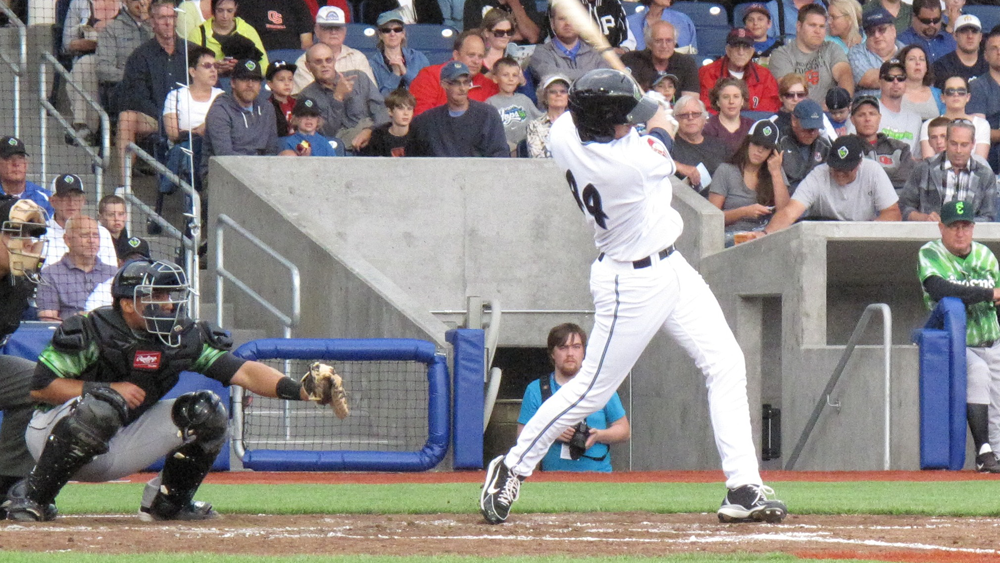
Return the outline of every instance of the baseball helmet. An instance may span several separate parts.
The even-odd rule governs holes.
[[[137,311],[145,321],[147,332],[157,335],[164,344],[173,347],[179,346],[181,333],[192,323],[186,313],[191,293],[185,273],[179,266],[168,261],[155,261],[140,258],[126,262],[115,276],[112,283],[112,296],[117,299],[132,299]]]
[[[10,273],[16,277],[25,277],[33,283],[38,283],[40,270],[44,259],[46,240],[45,241],[47,215],[46,211],[33,201],[26,199],[6,198],[0,200],[0,225],[3,243],[8,252]]]
[[[570,87],[568,107],[582,140],[605,142],[614,139],[614,125],[643,123],[652,117],[658,106],[654,100],[644,98],[642,89],[634,79],[626,72],[612,69],[595,69],[578,78]]]

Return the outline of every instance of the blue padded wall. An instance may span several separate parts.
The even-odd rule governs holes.
[[[920,392],[921,468],[960,470],[964,467],[966,451],[966,318],[965,307],[959,298],[946,297],[939,302],[917,338],[920,345]]]
[[[485,374],[485,335],[482,329],[457,329],[446,332],[446,339],[454,348],[454,387],[453,410],[453,453],[455,469],[483,469],[484,378]]]

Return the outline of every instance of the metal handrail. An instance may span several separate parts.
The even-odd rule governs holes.
[[[110,119],[106,111],[87,93],[83,91],[77,83],[73,81],[71,75],[52,53],[45,51],[42,55],[42,60],[39,67],[40,130],[41,134],[40,153],[41,176],[42,186],[47,184],[47,149],[48,143],[46,115],[52,116],[91,158],[94,168],[96,183],[96,195],[98,200],[103,196],[103,172],[110,164]],[[98,113],[101,123],[101,153],[89,146],[73,127],[48,100],[46,73],[46,65],[51,65],[54,71],[61,75],[67,84],[81,94],[86,103]]]
[[[19,45],[18,62],[11,61],[4,52],[0,50],[0,60],[10,67],[13,74],[14,116],[14,137],[20,137],[21,79],[27,68],[27,39],[26,26],[5,3],[0,2],[0,8],[7,16],[9,21],[17,28]]]
[[[890,470],[890,451],[891,407],[890,399],[891,367],[891,348],[892,320],[889,305],[882,303],[868,305],[859,320],[836,367],[827,384],[822,397],[817,403],[808,422],[785,467],[786,470],[792,470],[802,451],[823,410],[827,406],[840,407],[839,403],[830,402],[831,395],[849,360],[858,342],[866,329],[872,315],[876,311],[882,312],[883,321],[884,375],[884,454],[883,462],[884,470]]]

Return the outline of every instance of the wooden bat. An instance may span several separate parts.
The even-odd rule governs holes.
[[[550,0],[552,6],[564,17],[568,20],[581,39],[601,54],[608,64],[616,70],[627,71],[627,69],[596,23],[579,0]]]

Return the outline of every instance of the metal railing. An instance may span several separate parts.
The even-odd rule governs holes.
[[[861,338],[874,312],[881,312],[883,319],[883,340],[884,356],[883,360],[884,378],[884,429],[883,433],[884,447],[883,468],[888,471],[891,466],[890,452],[891,414],[890,392],[891,388],[891,347],[892,321],[891,312],[887,304],[878,303],[868,305],[859,320],[842,354],[839,362],[829,380],[786,465],[785,470],[793,469],[824,408],[830,406],[839,409],[840,403],[831,401],[831,396],[858,342]]]
[[[96,194],[98,202],[103,194],[103,174],[110,161],[110,120],[106,111],[87,93],[82,90],[72,79],[70,74],[50,52],[42,52],[42,58],[39,67],[40,134],[41,136],[40,151],[41,185],[47,185],[48,116],[55,118],[69,136],[88,153],[93,165],[96,182]],[[51,103],[48,98],[47,73],[46,66],[51,66],[53,70],[61,76],[68,88],[72,88],[78,92],[90,107],[99,115],[101,124],[101,146],[99,150],[89,146],[86,141]]]
[[[21,81],[27,70],[27,34],[26,27],[12,10],[4,3],[0,1],[0,10],[7,15],[9,22],[16,27],[18,35],[18,58],[17,62],[10,59],[4,51],[0,49],[0,60],[11,69],[13,76],[12,84],[13,90],[13,117],[14,129],[13,136],[20,137]]]

